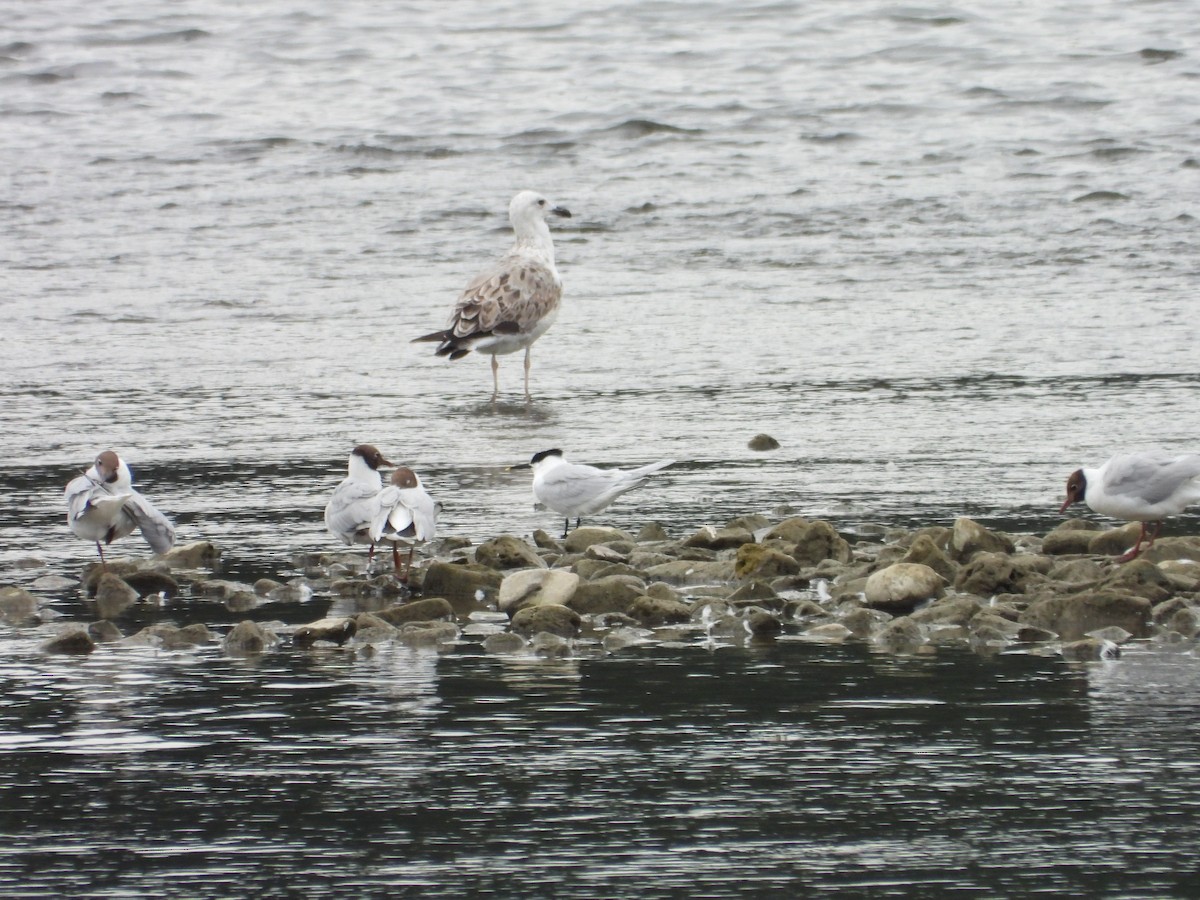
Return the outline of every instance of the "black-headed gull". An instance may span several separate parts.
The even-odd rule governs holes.
[[[1180,455],[1149,451],[1114,456],[1098,468],[1078,468],[1067,480],[1066,497],[1059,513],[1064,513],[1072,504],[1082,501],[1095,512],[1120,519],[1142,522],[1139,537],[1133,548],[1118,558],[1121,563],[1135,558],[1143,551],[1141,545],[1147,534],[1147,524],[1152,526],[1147,550],[1160,534],[1163,518],[1181,513],[1184,509],[1200,500],[1200,455],[1188,454]]]
[[[368,567],[372,563],[376,540],[371,535],[372,526],[378,518],[381,508],[380,494],[383,487],[379,467],[392,465],[377,448],[369,444],[361,444],[353,448],[349,456],[347,477],[337,485],[324,511],[324,518],[328,530],[347,545],[369,544]]]
[[[416,543],[433,540],[436,534],[436,524],[441,505],[428,494],[416,473],[408,467],[400,466],[393,471],[389,484],[379,494],[380,508],[372,525],[370,536],[375,542],[388,541],[392,543],[393,564],[400,581],[406,583],[409,577]],[[409,546],[408,560],[402,576],[397,547],[401,542]]]
[[[103,546],[131,533],[136,527],[155,553],[162,553],[173,547],[175,532],[173,524],[141,494],[132,488],[132,473],[126,464],[114,450],[106,450],[97,455],[92,467],[68,483],[64,492],[68,510],[68,523],[72,532],[81,538],[96,543],[102,565],[105,564]]]
[[[548,216],[572,217],[567,209],[553,204],[535,191],[521,191],[509,204],[509,218],[516,236],[512,248],[494,265],[474,278],[459,297],[446,329],[415,338],[414,342],[440,342],[435,355],[458,359],[473,351],[490,354],[494,386],[492,402],[499,394],[497,356],[524,349],[525,397],[530,400],[529,379],[531,345],[550,328],[558,313],[562,291],[562,283],[555,265],[554,246],[546,220]]]
[[[638,486],[650,475],[673,464],[675,460],[666,459],[630,470],[602,469],[588,465],[569,463],[558,448],[536,453],[528,464],[513,465],[511,469],[533,469],[533,493],[536,500],[567,518],[564,524],[564,538],[568,530],[570,518],[575,516],[577,528],[582,516],[595,514],[606,508],[620,495]]]

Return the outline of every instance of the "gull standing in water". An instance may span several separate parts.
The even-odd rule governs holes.
[[[368,569],[373,559],[376,538],[372,536],[372,527],[381,513],[380,494],[383,488],[381,475],[378,470],[381,465],[391,466],[378,449],[371,444],[361,444],[353,448],[349,456],[347,477],[338,484],[324,511],[324,518],[328,530],[347,545],[369,544]]]
[[[407,583],[411,571],[415,544],[435,538],[437,517],[442,507],[425,490],[419,477],[409,468],[400,465],[392,472],[389,485],[379,493],[380,509],[371,527],[370,538],[375,542],[383,540],[392,542],[393,566],[401,583]],[[397,547],[401,542],[410,546],[405,572],[400,576],[400,565]]]
[[[132,473],[126,464],[114,450],[105,450],[97,456],[91,468],[71,481],[65,488],[69,528],[79,537],[96,543],[102,565],[106,565],[102,546],[129,534],[137,527],[155,553],[163,553],[173,546],[175,535],[173,524],[143,496],[132,488]]]
[[[509,207],[509,218],[516,236],[512,248],[496,264],[473,279],[459,298],[446,329],[415,338],[412,342],[439,342],[436,355],[456,360],[473,351],[490,354],[494,386],[492,402],[496,401],[499,392],[497,356],[524,349],[525,397],[530,400],[529,379],[531,346],[553,323],[558,313],[562,291],[562,283],[555,265],[554,246],[546,220],[548,216],[572,217],[567,209],[552,204],[544,197],[534,191],[522,191],[513,198]]]
[[[529,463],[510,466],[512,470],[529,468],[533,470],[533,494],[537,501],[566,517],[563,537],[568,533],[570,517],[576,517],[576,528],[580,523],[580,517],[597,513],[609,506],[618,496],[638,486],[650,475],[673,464],[675,460],[666,459],[630,470],[612,469],[605,470],[588,465],[569,463],[558,448],[536,453]]]
[[[1120,519],[1142,522],[1139,537],[1133,548],[1118,558],[1119,563],[1132,560],[1142,552],[1141,544],[1147,535],[1147,524],[1153,526],[1146,549],[1150,548],[1160,533],[1163,519],[1180,513],[1187,507],[1200,501],[1200,454],[1175,455],[1157,451],[1149,451],[1114,456],[1098,468],[1081,468],[1072,473],[1067,481],[1066,498],[1060,510],[1063,514],[1072,504],[1082,501],[1095,512]]]

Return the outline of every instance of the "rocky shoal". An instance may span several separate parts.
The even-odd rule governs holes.
[[[47,653],[86,653],[107,642],[172,650],[217,645],[231,655],[338,647],[369,655],[389,643],[445,649],[470,641],[497,655],[598,656],[645,644],[726,646],[765,641],[862,642],[883,653],[934,654],[941,648],[965,648],[988,654],[1015,647],[1082,660],[1118,656],[1122,644],[1137,640],[1190,650],[1200,633],[1200,537],[1164,538],[1133,562],[1118,564],[1114,558],[1136,540],[1138,525],[1108,530],[1085,520],[1068,520],[1045,536],[1000,534],[967,518],[914,531],[879,529],[878,539],[850,542],[826,521],[751,515],[674,540],[654,523],[634,535],[611,527],[580,527],[560,541],[540,530],[529,540],[504,534],[474,546],[461,538],[443,540],[433,558],[413,570],[410,585],[399,585],[392,571],[366,574],[364,553],[312,554],[296,561],[299,577],[245,584],[218,578],[220,550],[207,542],[184,545],[156,558],[87,566],[81,582],[49,575],[25,587],[0,587],[0,621],[16,629],[35,628]],[[201,600],[247,618],[232,625],[178,624],[178,612]],[[82,593],[91,621],[64,621],[54,602],[70,590]],[[294,621],[319,605],[326,614],[297,625],[280,621],[284,611]]]

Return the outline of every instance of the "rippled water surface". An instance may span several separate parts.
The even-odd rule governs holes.
[[[1200,428],[1195,312],[1200,18],[1190,2],[904,5],[860,3],[187,3],[57,0],[7,4],[0,19],[0,485],[0,583],[76,574],[91,550],[66,532],[60,489],[101,447],[116,446],[185,540],[217,541],[233,577],[290,577],[297,552],[330,548],[320,512],[354,442],[368,440],[417,469],[445,505],[444,532],[474,539],[557,524],[531,505],[527,478],[504,467],[554,445],[581,461],[624,466],[672,456],[681,463],[610,509],[605,519],[628,528],[656,519],[676,535],[747,512],[821,516],[850,534],[869,525],[947,522],[964,513],[1016,532],[1052,528],[1065,475],[1130,447],[1194,448]],[[1195,842],[1195,657],[1138,652],[1085,670],[1030,656],[884,661],[852,649],[666,650],[522,667],[485,658],[470,640],[445,653],[270,655],[258,661],[107,648],[84,660],[44,658],[24,631],[0,632],[0,804],[8,813],[0,879],[33,895],[365,895],[377,890],[541,896],[745,895],[791,886],[866,892],[1186,894],[1180,851]],[[510,242],[504,210],[516,189],[538,188],[575,215],[554,225],[565,307],[533,352],[533,403],[522,401],[520,356],[501,360],[502,401],[492,406],[485,358],[447,363],[408,339],[440,326],[466,280]],[[66,617],[81,613],[72,591],[46,596]],[[771,454],[746,449],[758,431],[781,441]],[[224,627],[202,607],[167,612]],[[294,617],[323,614],[319,597]]]

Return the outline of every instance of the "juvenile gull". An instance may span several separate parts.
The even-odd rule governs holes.
[[[393,566],[401,582],[407,582],[411,571],[415,544],[435,538],[437,517],[442,507],[426,491],[419,477],[408,467],[400,466],[393,471],[389,484],[379,493],[380,509],[371,527],[370,536],[375,543],[381,540],[392,542]],[[397,544],[408,544],[409,552],[406,566],[401,576]]]
[[[1119,563],[1132,560],[1142,552],[1141,545],[1147,534],[1147,524],[1153,526],[1146,549],[1150,549],[1159,534],[1165,517],[1179,514],[1187,507],[1200,501],[1200,454],[1175,455],[1157,451],[1148,451],[1114,456],[1098,468],[1083,467],[1071,474],[1067,481],[1066,498],[1059,511],[1064,514],[1072,504],[1082,501],[1095,512],[1120,519],[1142,522],[1139,537],[1133,548],[1118,558]]]
[[[446,329],[415,338],[412,342],[439,342],[435,355],[458,359],[473,351],[490,354],[494,386],[492,402],[499,396],[497,356],[524,349],[525,397],[530,400],[529,379],[531,346],[553,324],[558,312],[563,286],[556,268],[553,243],[546,220],[551,215],[570,218],[572,213],[533,191],[522,191],[515,196],[509,205],[509,218],[516,236],[512,248],[494,265],[474,278],[459,297]]]
[[[172,523],[143,496],[132,488],[132,473],[126,464],[113,449],[100,452],[89,470],[69,482],[64,491],[68,510],[68,523],[72,532],[83,539],[95,542],[103,566],[105,562],[102,546],[129,534],[137,527],[155,553],[163,553],[174,545],[175,533]]]
[[[568,462],[560,449],[551,449],[535,454],[529,463],[511,466],[513,470],[529,468],[533,470],[533,491],[536,501],[567,517],[564,526],[564,538],[568,531],[570,518],[575,516],[577,528],[583,515],[592,515],[604,509],[622,494],[638,486],[650,475],[673,464],[675,460],[666,459],[630,470],[602,469],[593,466]]]

